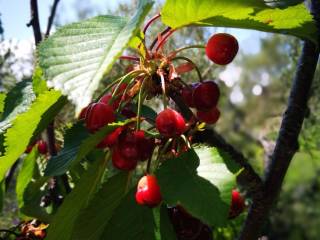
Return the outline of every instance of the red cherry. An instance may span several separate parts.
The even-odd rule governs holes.
[[[102,127],[109,123],[114,122],[116,119],[114,112],[114,109],[110,106],[106,104],[100,102],[98,103],[91,104],[87,111],[86,118],[85,120],[87,129],[91,132],[94,132],[98,130]]]
[[[123,94],[128,85],[127,83],[121,83],[117,90],[116,95],[120,95]],[[118,85],[117,85],[112,88],[112,93],[114,93]]]
[[[145,132],[142,130],[140,130],[133,133],[136,139],[137,148],[139,153],[139,159],[140,161],[144,161],[150,159],[152,155],[155,145],[154,139],[145,137]]]
[[[158,205],[159,205],[162,200],[162,198],[159,185],[158,184],[156,177],[152,175],[146,175],[140,179],[137,186],[136,199],[137,203],[141,205],[146,205],[150,207],[154,207]]]
[[[190,87],[186,87],[184,88],[183,88],[181,92],[181,96],[185,103],[188,107],[192,107],[192,108],[194,107],[193,98],[193,89],[189,88]]]
[[[224,65],[229,64],[233,60],[237,53],[239,49],[239,47],[237,39],[233,36],[229,34],[223,33],[220,33],[213,35],[209,40],[206,46],[206,54],[209,59],[215,63],[220,65]]]
[[[237,190],[232,190],[232,197],[231,204],[229,212],[229,218],[234,218],[236,217],[244,211],[245,207],[245,201],[244,199]]]
[[[220,116],[220,112],[218,108],[215,107],[208,111],[199,111],[197,112],[197,116],[199,119],[200,120],[208,124],[215,124],[218,120]]]
[[[43,154],[47,154],[48,150],[47,143],[45,141],[41,140],[40,139],[37,143],[37,146],[39,153]]]
[[[120,150],[118,147],[116,147],[113,149],[112,156],[112,162],[114,167],[118,169],[123,170],[129,171],[134,169],[135,168],[137,164],[137,160],[135,159],[129,158],[125,158],[121,155]]]
[[[80,113],[78,119],[80,120],[85,119],[88,108],[90,105],[88,105],[88,106],[83,108]]]
[[[27,147],[25,150],[25,153],[30,153],[35,145],[37,143],[35,142],[32,143],[28,146]]]
[[[116,97],[115,96],[112,100],[112,96],[109,92],[108,94],[106,94],[100,98],[99,102],[102,103],[106,104],[110,106],[115,110],[119,107],[120,101],[120,99]]]
[[[124,127],[119,127],[105,137],[97,146],[97,148],[103,148],[110,147],[114,146],[117,142],[120,135],[124,129]]]
[[[204,111],[209,110],[216,106],[218,102],[220,95],[220,91],[218,86],[215,82],[211,81],[201,82],[194,90],[193,95],[193,100],[195,107],[199,110]]]
[[[170,138],[171,137],[178,136],[185,132],[186,130],[186,124],[184,119],[181,114],[176,111],[169,108],[168,108],[159,113],[156,119],[156,127],[160,133],[161,134],[166,137]]]

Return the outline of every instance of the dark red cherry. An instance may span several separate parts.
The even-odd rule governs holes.
[[[37,146],[39,153],[43,154],[47,154],[48,150],[47,144],[44,140],[40,140],[37,142]]]
[[[120,102],[120,98],[118,97],[116,97],[112,98],[112,96],[109,92],[108,94],[106,94],[100,98],[99,102],[109,105],[115,110],[119,107]]]
[[[182,134],[186,131],[186,124],[184,119],[182,115],[173,109],[168,108],[159,113],[156,119],[156,127],[160,133],[162,135],[169,138],[181,135]]]
[[[124,158],[121,153],[117,145],[114,149],[113,147],[112,156],[112,162],[114,167],[121,170],[129,171],[135,169],[136,166],[138,162],[137,159],[128,158]]]
[[[88,106],[83,108],[80,113],[78,119],[80,120],[85,119],[87,111],[87,110],[90,105],[88,105]]]
[[[216,106],[218,102],[220,95],[220,91],[218,86],[215,82],[211,81],[201,82],[194,90],[193,95],[193,100],[194,104],[198,111],[199,110],[204,111],[209,110]]]
[[[224,65],[229,64],[233,60],[237,53],[239,49],[239,47],[237,39],[233,36],[229,34],[223,33],[220,33],[213,35],[209,40],[206,46],[206,54],[209,59],[215,63],[220,65]]]
[[[181,96],[183,100],[188,107],[190,107],[194,108],[193,97],[193,89],[188,87],[184,87],[186,88],[183,88],[181,92]]]
[[[239,191],[235,190],[232,190],[232,197],[231,204],[229,212],[229,218],[231,219],[236,217],[242,213],[244,211],[245,207],[245,202],[244,198],[240,195]]]
[[[152,155],[155,146],[155,142],[153,138],[148,138],[145,136],[145,132],[142,130],[141,130],[133,132],[136,139],[136,142],[139,153],[139,159],[140,161],[144,161],[150,159]]]
[[[36,142],[31,143],[28,147],[27,145],[27,148],[25,149],[25,153],[30,153],[35,145],[36,145]]]
[[[110,106],[106,104],[99,102],[90,105],[87,111],[86,118],[85,120],[87,129],[91,132],[94,132],[98,130],[107,124],[110,123],[114,122],[116,119],[114,112],[114,109]]]
[[[124,127],[119,127],[105,137],[97,146],[97,148],[103,148],[110,147],[114,146],[117,142],[120,135],[124,129]]]
[[[141,205],[146,205],[150,207],[154,207],[160,204],[162,200],[162,198],[159,185],[158,184],[156,177],[153,175],[147,175],[142,177],[139,181],[137,186],[136,199],[137,203]]]
[[[215,107],[208,111],[199,111],[197,112],[197,116],[199,119],[199,120],[208,124],[215,124],[218,120],[220,116],[220,112],[218,108]]]

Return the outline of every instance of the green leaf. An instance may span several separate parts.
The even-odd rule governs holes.
[[[23,197],[25,190],[26,189],[34,174],[35,168],[37,165],[36,161],[38,154],[38,153],[35,147],[23,160],[22,166],[17,177],[16,190],[17,199],[19,208],[22,208],[24,204]]]
[[[39,220],[47,223],[51,222],[52,216],[47,213],[45,209],[40,206],[41,198],[48,193],[41,190],[47,182],[49,178],[43,177],[40,178],[34,181],[30,181],[26,188],[25,189],[23,195],[23,204],[20,209],[20,212],[29,217],[39,219]]]
[[[28,111],[17,116],[13,122],[11,128],[9,128],[5,134],[5,155],[0,157],[0,181],[2,180],[6,172],[25,150],[29,142],[35,131],[40,131],[41,130],[38,125],[43,119],[47,115],[51,115],[50,113],[54,110],[61,109],[61,104],[60,100],[62,95],[59,92],[51,90],[53,91],[48,91],[42,94],[33,102]],[[50,120],[48,117],[46,120]]]
[[[67,196],[55,215],[49,227],[48,231],[47,240],[51,240],[62,239],[67,240],[71,239],[72,230],[76,220],[81,210],[85,208],[88,204],[91,198],[96,191],[99,185],[106,166],[106,160],[98,159],[93,164],[82,176],[80,180],[71,193]]]
[[[36,66],[36,67],[33,74],[32,81],[33,89],[34,93],[38,96],[39,94],[43,93],[48,90],[45,79],[43,77],[43,73],[42,69],[38,66]]]
[[[285,8],[287,9],[274,8],[267,6],[263,1],[251,0],[235,0],[231,1],[219,0],[189,0],[183,1],[171,0],[167,0],[161,12],[162,21],[174,29],[189,25],[224,27],[252,29],[269,32],[288,34],[302,38],[306,38],[317,43],[317,29],[314,21],[311,15],[303,3]]]
[[[112,215],[114,210],[117,208],[125,194],[128,178],[128,172],[122,172],[109,179],[106,183],[104,183],[100,189],[95,195],[90,202],[87,208],[82,211],[75,222],[74,226],[73,231],[72,239],[82,240],[96,240],[100,239],[100,237],[105,227],[109,221]]]
[[[6,96],[6,94],[4,93],[0,93],[0,115],[2,112],[3,114],[5,102]],[[1,118],[2,118],[1,114],[0,117]]]
[[[232,188],[235,184],[235,178],[232,173],[230,173],[224,163],[217,162],[213,155],[207,153],[208,148],[196,150],[201,153],[200,154],[201,163],[199,167],[199,158],[194,150],[190,150],[177,158],[169,159],[162,164],[156,174],[160,185],[161,191],[164,201],[170,205],[175,205],[180,204],[189,212],[194,216],[206,223],[213,226],[223,226],[227,221]]]
[[[78,123],[73,127],[68,130],[65,137],[65,145],[59,155],[54,157],[50,159],[47,166],[45,170],[45,176],[53,176],[60,175],[66,172],[70,167],[73,163],[73,165],[77,163],[86,156],[89,152],[95,148],[97,144],[101,142],[104,137],[118,127],[125,125],[132,120],[128,120],[128,121],[109,124],[94,134],[89,135],[82,123]]]
[[[152,209],[145,206],[138,205],[135,200],[135,189],[133,189],[123,200],[117,209],[115,210],[113,215],[105,229],[100,239],[117,240],[145,240],[155,240],[155,226]]]
[[[32,89],[32,85],[30,81],[24,81],[17,83],[17,85],[8,93],[5,100],[4,111],[2,115],[2,120],[0,123],[0,134],[5,132],[12,124],[12,122],[16,117],[18,115],[28,110],[31,104],[34,100],[35,96]]]
[[[64,26],[40,45],[38,53],[40,64],[44,72],[46,77],[54,88],[60,90],[71,99],[72,102],[76,104],[77,112],[90,103],[93,93],[98,87],[100,81],[111,68],[115,61],[129,44],[131,38],[135,36],[139,27],[152,6],[152,2],[148,0],[140,0],[136,13],[130,21],[121,17],[109,16],[99,16],[80,22]]]
[[[169,218],[168,211],[168,210],[165,204],[162,204],[160,208],[160,226],[161,240],[177,240],[176,234],[174,230],[173,226]]]

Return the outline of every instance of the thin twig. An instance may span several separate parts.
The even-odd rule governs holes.
[[[34,35],[35,43],[37,45],[42,41],[42,37],[40,25],[39,20],[38,7],[37,0],[30,0],[31,15],[31,19],[30,21],[27,25],[28,27],[32,26]]]
[[[55,16],[57,7],[60,0],[54,0],[54,2],[51,9],[51,13],[48,19],[47,27],[45,35],[45,37],[46,39],[49,35],[51,30],[52,24],[53,26],[53,21]]]

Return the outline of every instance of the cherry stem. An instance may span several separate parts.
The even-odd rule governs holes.
[[[146,79],[145,77],[142,81],[141,87],[138,95],[138,99],[137,116],[137,127],[136,125],[137,130],[140,130],[141,122],[140,118],[141,116],[141,107],[144,101],[145,96],[142,96],[143,94],[145,84],[146,80]]]
[[[205,47],[205,45],[192,45],[184,47],[183,47],[176,50],[169,54],[169,59],[170,57],[170,56],[174,56],[178,53],[184,50],[189,49],[204,49]]]
[[[140,59],[138,57],[132,56],[120,56],[119,59],[123,60],[127,60],[138,61],[139,63]]]
[[[156,44],[158,40],[158,38],[155,38],[153,42],[151,44],[149,48],[151,51],[153,49]],[[168,26],[165,30],[160,33],[161,36],[165,35],[165,34],[171,30],[170,26],[169,28]]]
[[[156,54],[161,47],[162,49],[162,47],[166,42],[167,40],[172,34],[173,33],[175,32],[175,29],[170,29],[170,30],[162,39],[158,44],[157,48],[156,49]]]
[[[167,101],[166,93],[165,80],[163,75],[161,72],[159,73],[161,80],[161,85],[162,91],[163,101],[164,109],[166,109],[168,104]]]
[[[191,148],[191,145],[189,141],[185,135],[183,134],[179,137],[181,137],[189,149]]]
[[[127,194],[130,188],[131,179],[133,172],[133,170],[128,172],[128,176],[125,189],[125,194]]]
[[[159,147],[158,154],[155,164],[155,171],[159,166],[161,157],[165,152],[172,142],[173,140],[173,138],[172,138],[168,139],[168,140],[162,148],[161,150]]]
[[[128,91],[131,85],[135,80],[135,78],[134,78],[131,80],[130,81],[126,87],[122,95],[122,96],[126,96],[126,94]],[[125,97],[121,97],[118,108],[117,107],[117,112],[119,112],[122,107],[122,104],[126,101]]]
[[[159,13],[153,17],[148,21],[143,30],[144,35],[145,34],[150,25],[162,15]]]
[[[147,162],[146,173],[149,174],[150,173],[151,163],[152,157],[150,157]]]
[[[192,64],[193,64],[194,68],[196,71],[199,78],[200,83],[201,82],[203,81],[200,70],[199,69],[195,63],[190,59],[186,57],[180,56],[176,57],[175,57],[171,59],[172,61],[179,60],[184,60]]]

